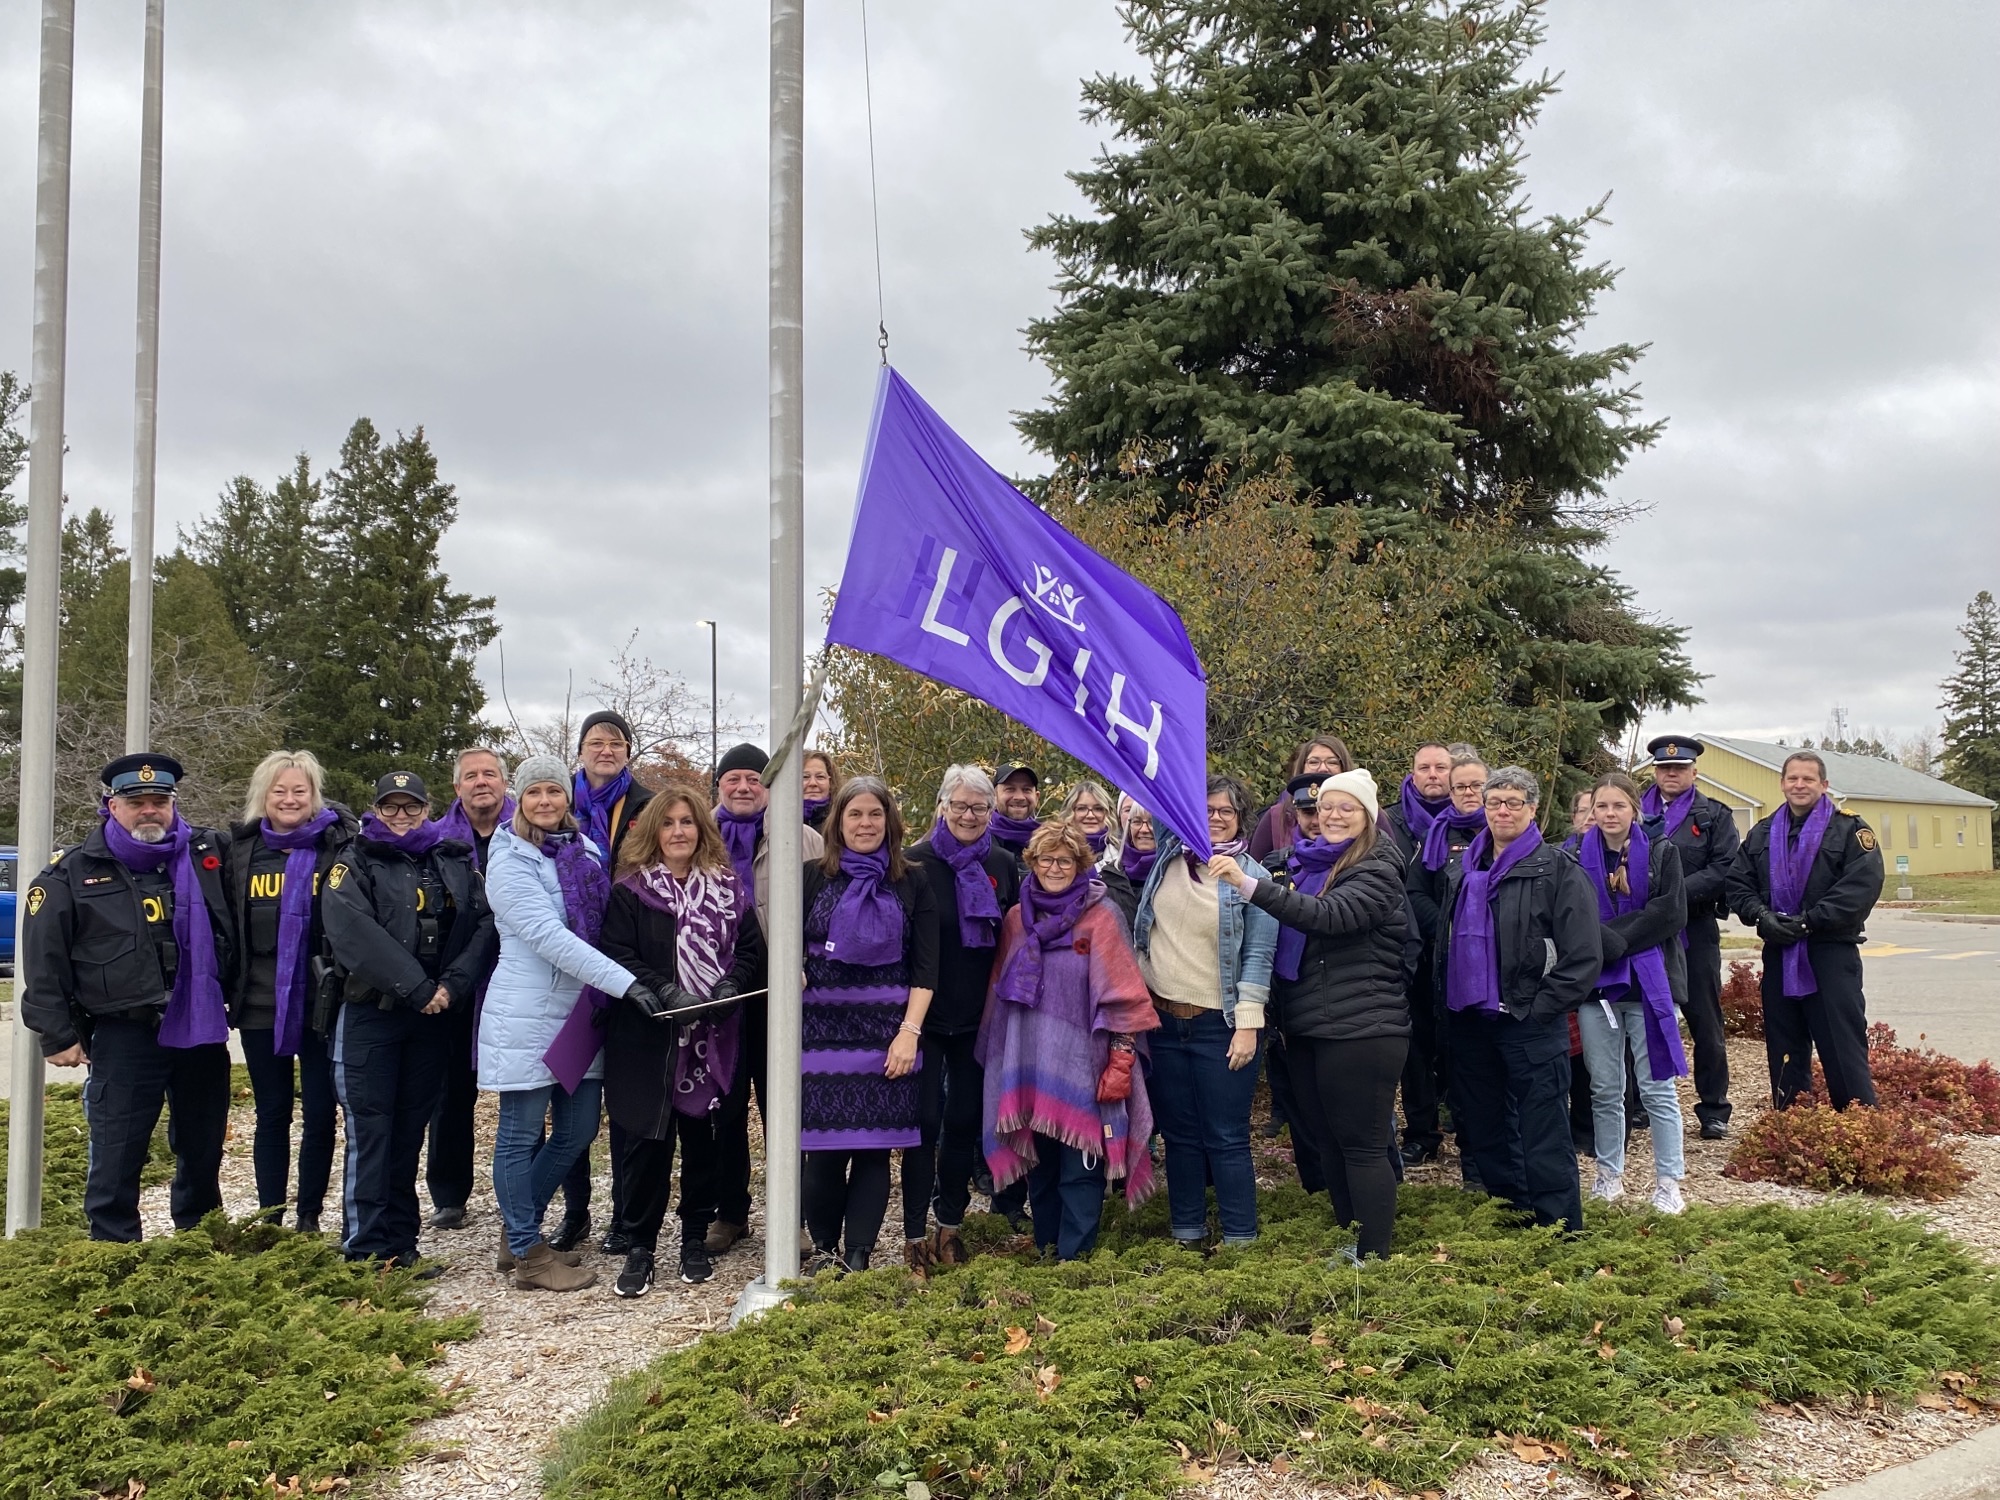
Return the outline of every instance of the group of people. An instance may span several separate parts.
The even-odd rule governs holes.
[[[1719,917],[1732,911],[1764,939],[1764,1011],[1774,1104],[1808,1090],[1817,1047],[1835,1106],[1872,1101],[1858,942],[1883,877],[1873,831],[1834,804],[1819,757],[1800,751],[1783,767],[1785,805],[1740,840],[1730,811],[1698,790],[1698,740],[1665,735],[1650,745],[1651,786],[1609,772],[1577,803],[1565,844],[1543,841],[1538,779],[1459,744],[1422,744],[1390,800],[1335,735],[1299,746],[1281,797],[1264,809],[1235,777],[1208,782],[1206,860],[1132,797],[1078,779],[1051,812],[1032,766],[955,764],[942,775],[928,832],[910,840],[896,792],[814,750],[805,755],[801,1114],[807,1269],[868,1267],[901,1166],[903,1263],[917,1275],[967,1259],[963,1221],[977,1192],[1063,1260],[1090,1253],[1109,1188],[1138,1204],[1164,1174],[1172,1238],[1189,1249],[1253,1243],[1259,1228],[1250,1110],[1261,1063],[1305,1188],[1327,1193],[1356,1263],[1389,1253],[1404,1164],[1436,1157],[1452,1132],[1465,1180],[1547,1224],[1583,1224],[1570,1097],[1587,1100],[1595,1198],[1622,1196],[1630,1126],[1650,1120],[1656,1209],[1681,1211],[1681,1019],[1687,1021],[1702,1135],[1725,1135],[1730,1109],[1720,1006]],[[491,1175],[503,1228],[496,1263],[521,1287],[565,1292],[592,1284],[592,1145],[609,1115],[610,1204],[599,1252],[622,1257],[618,1295],[649,1291],[680,1157],[678,1275],[700,1283],[751,1222],[750,1105],[766,1103],[770,808],[763,751],[738,745],[701,781],[635,779],[630,726],[608,711],[586,719],[573,759],[462,751],[442,817],[417,771],[390,771],[360,819],[325,798],[320,764],[308,751],[273,751],[254,772],[240,825],[193,828],[177,812],[181,766],[162,754],[125,755],[103,768],[102,826],[36,876],[26,893],[21,1013],[52,1063],[84,1063],[91,1146],[85,1209],[94,1238],[138,1239],[140,1176],[163,1104],[171,1111],[176,1227],[219,1207],[232,1028],[238,1031],[255,1098],[254,1168],[261,1208],[317,1232],[331,1176],[337,1109],[346,1127],[341,1243],[348,1257],[417,1264],[422,1157],[434,1229],[462,1228],[473,1185],[477,1092],[499,1096]],[[294,1178],[291,1120],[304,1113]]]

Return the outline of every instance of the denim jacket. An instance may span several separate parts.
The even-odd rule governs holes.
[[[1239,998],[1268,1006],[1273,961],[1279,925],[1275,918],[1249,902],[1235,885],[1224,883],[1219,890],[1219,970],[1224,1019],[1233,1030]],[[1158,854],[1144,884],[1133,925],[1133,944],[1140,956],[1148,957],[1157,888],[1171,863],[1184,855],[1186,846],[1173,834],[1163,829],[1159,833]],[[1268,879],[1268,870],[1245,854],[1237,862],[1252,879]]]

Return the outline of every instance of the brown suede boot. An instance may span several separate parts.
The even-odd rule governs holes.
[[[906,1240],[905,1251],[905,1264],[910,1273],[920,1280],[925,1280],[936,1261],[936,1257],[930,1238]]]
[[[509,1272],[515,1270],[518,1262],[511,1251],[503,1228],[495,1261],[495,1270],[502,1272]],[[583,1262],[583,1253],[579,1251],[552,1251],[557,1259],[567,1266],[580,1266]]]
[[[933,1247],[933,1258],[937,1264],[947,1266],[966,1264],[970,1257],[959,1228],[940,1226],[936,1231]]]
[[[597,1279],[597,1271],[585,1267],[565,1265],[559,1255],[546,1241],[538,1241],[531,1251],[519,1260],[515,1270],[513,1283],[516,1288],[563,1292],[578,1290],[594,1283]]]

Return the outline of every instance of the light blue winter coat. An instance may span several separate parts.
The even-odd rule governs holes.
[[[486,894],[499,932],[499,956],[487,990],[478,1031],[478,1085],[483,1090],[510,1091],[544,1087],[556,1081],[542,1058],[588,983],[616,999],[635,981],[630,972],[568,930],[555,861],[502,826],[493,835],[485,871]],[[603,1060],[601,1051],[586,1073],[587,1078],[602,1078]]]

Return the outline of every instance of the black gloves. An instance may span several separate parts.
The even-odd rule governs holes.
[[[1759,937],[1765,942],[1781,946],[1790,946],[1804,940],[1807,935],[1806,925],[1801,919],[1787,916],[1768,910],[1758,918],[1757,929]]]
[[[677,985],[671,985],[664,995],[640,981],[635,981],[627,990],[624,998],[637,1007],[642,1015],[656,1021],[670,1021],[675,1008],[685,1004],[690,996]]]

